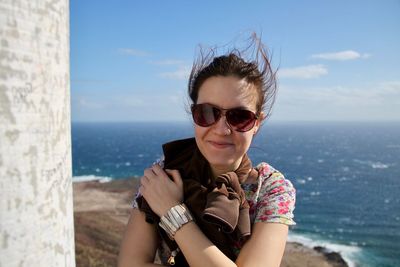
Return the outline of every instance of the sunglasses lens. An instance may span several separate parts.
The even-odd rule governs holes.
[[[206,104],[198,104],[192,106],[192,114],[194,122],[200,126],[205,127],[211,126],[213,124],[217,121],[220,117],[221,112],[216,108],[210,105]]]
[[[229,125],[235,130],[239,132],[244,132],[248,131],[254,127],[257,118],[255,114],[251,111],[243,109],[231,109],[226,112],[226,118]],[[209,104],[195,104],[191,107],[193,119],[196,124],[203,127],[208,127],[214,124],[221,118],[222,110]]]
[[[238,109],[233,109],[228,111],[226,115],[228,123],[234,128],[234,130],[241,132],[245,132],[248,131],[253,128],[256,120],[256,117],[254,113],[248,110]]]

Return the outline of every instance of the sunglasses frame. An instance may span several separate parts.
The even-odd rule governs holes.
[[[193,121],[198,125],[202,127],[209,127],[215,124],[224,116],[225,116],[227,124],[228,124],[230,128],[238,132],[247,132],[254,128],[255,124],[259,117],[257,114],[250,110],[243,108],[240,107],[228,109],[221,108],[215,105],[208,103],[201,103],[199,104],[192,104],[191,106],[191,110]],[[218,110],[219,111],[219,115],[215,120],[214,122],[206,126],[201,125],[196,122],[194,114],[194,110],[196,107],[201,105],[206,105],[211,106],[214,110],[214,108]],[[227,117],[227,113],[231,111],[235,111],[236,110],[241,110],[249,112],[254,116],[253,120],[252,125],[249,129],[245,130],[241,130],[239,129],[235,126],[230,123],[229,118],[229,114]]]

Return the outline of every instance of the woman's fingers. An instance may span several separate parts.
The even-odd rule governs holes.
[[[153,170],[152,168],[148,168],[144,170],[144,176],[145,176],[149,179],[155,178],[156,176],[156,175]]]
[[[178,185],[180,188],[183,184],[182,179],[178,170],[172,170],[168,169],[164,170],[162,167],[157,164],[156,164],[151,167],[146,169],[145,168],[144,175],[141,179],[141,184],[146,185],[150,183],[155,179],[165,178],[167,181],[171,181]]]
[[[139,192],[143,195],[144,195],[145,188],[150,186],[150,183],[152,179],[156,178],[156,174],[153,172],[152,168],[148,168],[144,170],[144,175],[141,177],[140,182]]]
[[[166,169],[165,171],[171,176],[173,180],[179,187],[183,186],[183,182],[179,172],[178,170],[172,170]]]
[[[177,170],[168,170],[164,171],[159,165],[153,165],[153,166],[145,170],[143,175],[140,180],[141,184],[139,191],[146,200],[149,205],[153,211],[157,214],[162,216],[164,214],[172,207],[182,202],[183,200],[183,183],[180,175]]]
[[[147,182],[149,182],[147,177],[146,176],[142,176],[140,180],[140,184],[143,186],[147,186],[145,185],[149,183]]]
[[[149,182],[148,178],[146,176],[142,176],[140,179],[140,184],[139,189],[138,189],[140,194],[143,196],[144,196],[146,187],[148,186]]]
[[[166,173],[161,167],[160,165],[156,164],[154,164],[151,168],[154,174],[157,176],[161,177],[168,178],[167,174]]]

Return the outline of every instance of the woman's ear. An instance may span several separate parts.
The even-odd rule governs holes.
[[[261,124],[265,118],[265,116],[264,112],[261,112],[257,120],[256,121],[255,125],[253,129],[253,135],[255,135],[258,131],[261,126]]]

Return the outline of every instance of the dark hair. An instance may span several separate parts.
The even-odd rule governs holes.
[[[225,54],[220,56],[216,56],[216,48],[209,48],[207,52],[200,48],[200,54],[198,58],[194,63],[189,77],[188,92],[193,103],[197,103],[198,96],[200,87],[208,78],[216,76],[234,76],[245,80],[249,83],[255,86],[257,93],[256,111],[258,116],[264,109],[267,117],[270,115],[275,98],[277,88],[276,71],[272,69],[268,55],[268,51],[257,36],[253,34],[250,41],[250,45],[242,51],[234,49]],[[250,50],[249,60],[245,60],[246,56]]]

